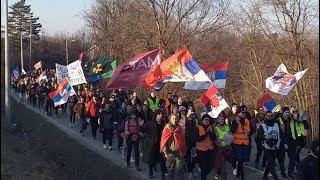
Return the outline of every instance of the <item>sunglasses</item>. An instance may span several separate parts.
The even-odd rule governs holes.
[[[292,113],[297,113],[299,111],[292,111]]]
[[[271,117],[272,118],[274,116],[268,116],[266,117]]]

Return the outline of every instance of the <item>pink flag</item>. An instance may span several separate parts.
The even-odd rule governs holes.
[[[158,49],[144,53],[141,53],[137,55],[130,59],[129,59],[122,63],[117,66],[113,74],[111,79],[107,82],[106,89],[114,89],[125,88],[143,86],[144,84],[144,80],[148,73],[153,70],[156,66],[160,64],[161,59],[160,61],[161,54],[159,49]]]

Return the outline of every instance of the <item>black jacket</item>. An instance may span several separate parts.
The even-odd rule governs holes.
[[[113,126],[115,118],[115,114],[113,110],[108,111],[104,110],[100,113],[100,127],[106,130],[113,130]]]
[[[186,146],[189,147],[195,147],[196,145],[196,137],[198,133],[197,130],[198,130],[196,122],[196,120],[194,119],[191,120],[187,118],[185,124],[185,136]]]
[[[307,155],[309,156],[307,157],[301,161],[298,165],[297,170],[296,180],[319,180],[319,159],[311,155]]]

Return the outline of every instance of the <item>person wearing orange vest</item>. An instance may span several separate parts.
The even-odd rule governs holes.
[[[197,154],[199,162],[199,166],[201,170],[201,180],[206,180],[207,175],[209,174],[213,167],[213,156],[214,142],[216,138],[216,135],[214,134],[212,126],[210,125],[210,121],[211,117],[207,114],[202,115],[202,123],[196,129],[196,144]]]
[[[233,135],[233,143],[232,145],[234,153],[234,159],[232,163],[233,173],[235,176],[240,177],[241,175],[241,179],[244,179],[244,176],[243,163],[246,159],[247,154],[249,146],[249,137],[253,134],[254,130],[251,123],[250,122],[246,117],[246,113],[245,109],[239,108],[240,112],[237,112],[236,115],[235,119],[232,121],[231,126],[231,132]],[[236,162],[238,162],[238,165],[236,169],[236,166]]]

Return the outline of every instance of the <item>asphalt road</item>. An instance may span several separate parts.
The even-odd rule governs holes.
[[[45,119],[51,123],[55,125],[66,133],[79,143],[87,147],[91,150],[112,161],[116,165],[121,167],[126,168],[125,160],[121,159],[121,154],[116,149],[117,140],[115,137],[113,142],[113,146],[114,151],[110,151],[103,149],[102,138],[102,134],[97,132],[97,137],[94,141],[91,135],[91,131],[89,125],[88,127],[86,136],[82,137],[79,132],[81,126],[77,126],[73,128],[68,127],[69,123],[69,119],[68,115],[61,115],[61,112],[59,112],[60,117],[58,119],[54,116],[50,117],[37,108],[33,108],[27,101],[25,107],[37,113],[41,118]],[[244,169],[245,173],[245,179],[252,180],[262,180],[263,171],[254,168],[254,163],[249,163],[247,166],[246,164]],[[138,172],[133,168],[128,169],[132,174],[134,176],[139,177],[139,179],[148,179],[148,168],[147,164],[141,162],[142,171]],[[232,171],[231,164],[227,163],[227,168],[228,180],[239,179],[232,175]],[[251,162],[254,160],[256,152],[255,144],[253,141],[252,145]],[[215,169],[214,168],[206,179],[214,179]],[[306,149],[303,149],[300,156],[302,158],[306,157],[307,151]],[[200,172],[196,169],[198,169],[196,165],[195,171],[199,176],[192,178],[196,180],[200,179]],[[18,101],[18,95],[11,91],[11,94],[14,100]],[[160,172],[154,172],[154,179],[160,179]],[[278,174],[279,178],[281,179],[280,175],[279,166],[276,167]],[[286,156],[285,166],[288,167],[288,159]],[[262,156],[260,159],[260,165],[261,167]],[[185,173],[185,179],[187,179],[187,173]],[[270,174],[269,177],[272,178]],[[160,170],[160,167],[157,169]]]

